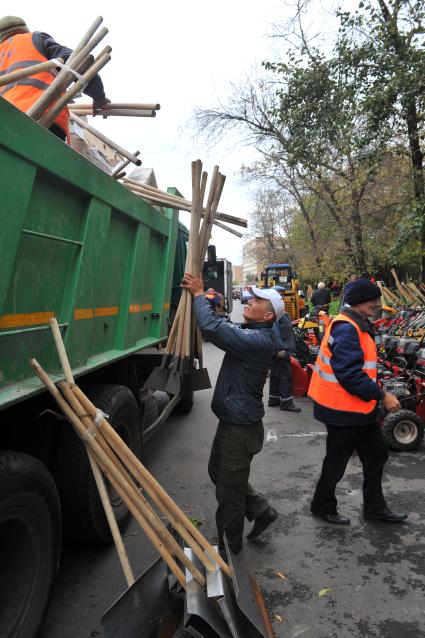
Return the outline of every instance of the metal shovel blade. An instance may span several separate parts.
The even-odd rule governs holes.
[[[168,570],[164,561],[160,558],[156,560],[114,604],[103,615],[101,622],[105,638],[170,638],[180,623],[183,613],[183,600],[169,591]]]
[[[192,369],[189,373],[189,377],[188,382],[190,389],[194,391],[206,389],[211,388],[211,384],[207,368],[202,368],[200,369]]]
[[[179,395],[181,390],[181,377],[180,373],[176,370],[171,370],[171,371],[168,377],[167,382],[165,386],[164,391],[174,396]]]
[[[163,369],[157,366],[152,372],[144,384],[143,388],[148,388],[154,390],[160,390],[164,392],[167,381],[168,381],[169,371],[168,369]]]
[[[220,609],[230,629],[233,638],[247,638],[246,627],[247,622],[243,619],[242,614],[238,608],[233,590],[229,582],[217,564],[215,572],[207,572],[206,576],[207,582],[207,594],[209,598],[215,598]],[[213,548],[218,551],[217,547]]]
[[[194,578],[190,571],[186,570],[186,590],[184,620],[184,628],[192,635],[204,638],[232,638],[232,635],[214,600],[209,598]],[[201,563],[190,548],[184,548],[185,553],[195,565],[199,569],[203,571],[203,567]]]
[[[251,623],[252,627],[255,631],[246,631],[243,638],[275,638],[263,596],[253,576],[247,570],[245,566],[242,551],[237,554],[233,554],[230,550],[225,533],[224,540],[227,554],[232,573],[232,580],[237,604],[244,617]]]
[[[154,390],[159,390],[164,391],[167,383],[170,372],[170,368],[169,367],[171,360],[172,355],[168,354],[165,354],[162,360],[160,367],[157,367],[153,370],[144,384],[143,388],[148,388]]]

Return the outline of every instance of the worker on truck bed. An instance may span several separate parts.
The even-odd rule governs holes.
[[[238,325],[216,316],[204,294],[202,279],[185,273],[182,285],[194,295],[193,307],[197,323],[204,337],[226,353],[217,379],[212,402],[212,410],[219,420],[218,426],[210,456],[208,469],[211,479],[216,486],[216,496],[218,503],[216,515],[220,552],[224,551],[223,536],[225,532],[231,552],[237,553],[243,547],[244,516],[255,524],[248,535],[249,539],[256,538],[278,517],[278,513],[263,496],[257,494],[248,482],[252,457],[262,449],[264,434],[262,419],[264,415],[262,396],[268,369],[279,348],[278,338],[273,328],[274,321],[280,318],[284,311],[284,303],[276,290],[251,288],[252,297],[244,309],[245,324]]]
[[[6,16],[0,19],[0,76],[14,71],[59,57],[66,61],[71,54],[72,50],[57,43],[50,35],[38,31],[30,32],[24,20],[15,16]],[[29,77],[23,78],[0,88],[0,96],[10,102],[20,110],[26,112],[55,79],[56,74],[52,68]],[[110,102],[105,95],[103,84],[98,74],[85,86],[84,93],[93,99],[93,108],[94,112]],[[55,134],[63,140],[68,137],[69,129],[69,110],[65,107],[58,115],[50,129]]]

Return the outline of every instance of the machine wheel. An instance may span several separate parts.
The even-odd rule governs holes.
[[[69,540],[87,543],[111,543],[112,538],[85,448],[83,443],[70,426],[65,426],[56,454],[55,473],[61,499],[64,536]],[[110,423],[136,456],[141,457],[141,445],[140,410],[130,388],[118,385],[100,385],[91,387],[88,394],[93,404],[108,415]],[[120,529],[124,529],[130,518],[130,514],[126,506],[105,478],[106,484],[115,516]]]
[[[0,453],[0,537],[1,559],[0,598],[0,636],[11,638],[34,638],[37,634],[45,613],[51,589],[59,564],[61,544],[61,523],[59,498],[53,478],[44,464],[37,459],[21,453],[6,451]]]
[[[417,449],[424,437],[424,424],[421,418],[415,412],[408,410],[401,410],[395,413],[388,414],[383,421],[382,432],[386,443],[391,449],[399,451],[407,451]]]
[[[159,411],[158,402],[151,392],[143,400],[142,405],[142,409],[141,430],[143,435],[143,431],[150,427],[157,419],[159,415]]]
[[[194,402],[194,391],[190,391],[186,393],[183,393],[181,398],[175,407],[173,411],[174,414],[188,414],[192,409]]]

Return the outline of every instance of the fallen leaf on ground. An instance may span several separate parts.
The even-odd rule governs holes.
[[[197,528],[201,526],[202,525],[202,521],[199,519],[195,517],[187,516],[187,517],[193,525]]]
[[[324,588],[320,590],[318,594],[319,597],[322,597],[326,595],[332,591],[330,588]]]

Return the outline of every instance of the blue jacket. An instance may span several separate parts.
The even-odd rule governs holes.
[[[211,407],[218,419],[225,423],[237,425],[249,425],[260,422],[264,415],[264,408],[262,400],[264,386],[267,376],[268,369],[279,348],[278,338],[271,323],[252,323],[237,325],[215,315],[210,305],[202,294],[194,298],[193,308],[198,325],[203,335],[212,343],[226,353],[223,360],[216,384]]]
[[[279,342],[279,350],[286,350],[290,354],[296,354],[296,343],[294,330],[291,321],[285,312],[280,319],[274,323],[273,328],[277,334]]]
[[[383,396],[383,392],[376,383],[363,372],[363,354],[355,327],[347,322],[332,322],[331,327],[331,334],[334,340],[329,346],[332,353],[330,364],[338,381],[344,388],[348,392],[359,397],[365,401],[375,400],[379,401]],[[322,406],[314,402],[314,415],[317,420],[330,425],[362,425],[375,422],[377,415],[376,408],[372,413],[366,414],[335,410]],[[341,311],[356,322],[360,330],[369,332],[373,338],[373,327],[368,320],[363,318],[348,307],[344,307]]]

